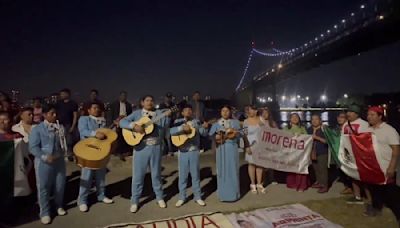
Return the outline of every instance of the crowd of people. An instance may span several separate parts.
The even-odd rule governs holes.
[[[132,179],[130,212],[135,213],[139,210],[145,175],[150,169],[153,190],[159,207],[166,208],[161,175],[161,159],[163,155],[172,155],[176,149],[179,153],[178,159],[179,181],[179,199],[174,206],[181,207],[187,200],[186,191],[189,173],[191,177],[194,199],[199,206],[206,206],[200,189],[199,156],[210,140],[216,153],[217,196],[221,202],[233,202],[240,199],[239,150],[243,148],[248,165],[249,191],[254,194],[266,194],[265,180],[267,172],[275,176],[285,176],[287,187],[302,192],[312,187],[322,194],[328,192],[331,184],[328,171],[333,162],[329,158],[329,148],[324,132],[325,127],[318,112],[311,115],[311,127],[306,128],[298,114],[291,112],[288,125],[282,130],[295,134],[305,134],[312,135],[313,141],[311,156],[310,174],[286,173],[275,170],[269,170],[255,164],[252,155],[261,127],[280,128],[269,108],[252,105],[246,106],[242,117],[235,117],[235,112],[229,104],[221,107],[218,118],[214,122],[206,120],[205,106],[201,101],[200,92],[194,92],[191,102],[180,102],[177,113],[170,111],[175,105],[171,92],[166,94],[164,102],[156,109],[154,97],[146,94],[140,101],[140,109],[135,109],[127,100],[127,92],[121,92],[118,99],[108,107],[98,98],[98,90],[91,90],[89,101],[84,103],[80,110],[78,103],[72,100],[70,89],[61,89],[58,102],[44,104],[38,99],[33,99],[33,105],[17,109],[11,107],[11,103],[4,92],[0,94],[0,142],[22,138],[26,145],[22,150],[22,157],[33,162],[33,168],[29,171],[25,162],[26,186],[30,186],[31,190],[14,192],[14,196],[22,196],[30,194],[37,189],[37,198],[40,209],[40,219],[43,224],[52,223],[50,200],[54,196],[57,215],[62,216],[68,214],[64,209],[63,200],[66,181],[66,162],[75,160],[72,149],[77,140],[92,137],[103,140],[106,135],[96,130],[108,126],[113,127],[118,134],[117,147],[117,156],[124,160],[133,153],[132,160]],[[373,132],[384,149],[380,152],[390,165],[386,172],[389,180],[386,185],[376,185],[364,183],[350,178],[338,169],[339,180],[343,182],[345,187],[342,193],[353,195],[347,202],[353,204],[366,204],[365,216],[378,216],[384,204],[392,210],[399,222],[400,218],[400,189],[396,182],[396,173],[400,142],[399,136],[395,129],[385,122],[384,109],[377,106],[369,107],[367,114],[367,121],[361,119],[362,109],[356,105],[351,105],[346,112],[338,113],[337,124],[334,129],[342,134],[358,134],[364,132]],[[94,181],[97,191],[97,200],[109,205],[114,201],[107,197],[105,184],[106,168],[94,170],[82,167],[79,192],[77,203],[80,211],[87,212],[89,208],[88,195]],[[122,129],[128,129],[137,133],[144,133],[145,129],[137,123],[143,116],[155,120],[153,132],[145,136],[139,144],[133,147],[128,145],[122,137]],[[182,146],[176,147],[171,143],[171,137],[190,133],[194,129],[196,136],[188,140]],[[225,138],[224,132],[233,130],[233,137]],[[1,205],[3,210],[10,202],[6,202]],[[32,172],[36,178],[32,185]],[[276,184],[277,177],[272,183]]]

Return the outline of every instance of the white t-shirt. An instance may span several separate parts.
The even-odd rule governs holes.
[[[360,118],[359,118],[354,121],[350,122],[351,125],[351,129],[350,127],[347,122],[343,125],[342,130],[342,134],[353,134],[353,131],[351,130],[352,128],[356,134],[361,133],[370,132],[369,127],[369,123],[364,120]]]
[[[119,115],[122,116],[126,116],[127,115],[126,110],[126,103],[120,102],[120,108]]]
[[[391,145],[400,145],[400,137],[398,133],[393,127],[388,124],[384,122],[377,127],[376,128],[370,127],[369,130],[375,134],[377,141],[378,142],[381,156],[378,157],[383,160],[378,162],[383,163],[389,165],[392,155],[392,150]],[[398,174],[396,182],[399,184],[400,178]],[[398,171],[399,164],[398,162],[398,166],[397,169]]]

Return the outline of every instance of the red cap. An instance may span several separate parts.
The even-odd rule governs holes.
[[[382,114],[382,115],[384,114],[384,110],[383,107],[379,106],[371,106],[368,110],[368,111],[372,111],[378,113],[378,114]]]

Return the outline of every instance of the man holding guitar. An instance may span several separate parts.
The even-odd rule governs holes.
[[[200,206],[206,206],[205,202],[201,199],[200,176],[199,158],[200,148],[200,136],[207,136],[209,124],[206,122],[201,125],[199,119],[193,119],[193,113],[191,105],[188,104],[183,107],[182,113],[183,118],[175,120],[174,125],[170,130],[170,134],[173,136],[184,136],[190,134],[194,132],[195,134],[192,138],[188,138],[183,145],[179,146],[179,154],[178,158],[179,164],[179,199],[176,204],[176,207],[180,207],[185,203],[186,197],[186,190],[188,177],[189,173],[191,174],[194,199]]]
[[[158,204],[160,208],[166,208],[166,204],[163,198],[163,193],[161,177],[161,166],[162,150],[161,145],[163,138],[164,127],[167,127],[168,117],[171,113],[171,110],[155,110],[153,96],[149,95],[145,95],[141,100],[142,109],[134,111],[134,112],[120,121],[120,127],[125,129],[125,133],[132,129],[132,132],[128,134],[134,142],[140,135],[142,139],[138,142],[131,143],[127,141],[129,145],[134,145],[133,158],[132,191],[130,212],[137,213],[139,200],[143,189],[144,179],[148,166],[150,165],[152,184],[153,189],[155,193]],[[146,129],[153,129],[150,131]],[[123,136],[127,140],[125,136],[127,133]]]
[[[113,203],[113,201],[105,196],[105,183],[106,167],[94,170],[86,167],[82,167],[80,184],[78,202],[80,212],[88,212],[88,202],[87,200],[92,184],[93,177],[95,177],[96,188],[97,192],[97,200],[107,204]],[[100,140],[104,140],[106,138],[105,134],[95,130],[105,127],[106,123],[104,117],[101,116],[102,112],[101,108],[99,104],[95,102],[91,102],[87,107],[89,116],[83,116],[79,118],[78,127],[79,131],[81,140],[90,137],[94,137]]]

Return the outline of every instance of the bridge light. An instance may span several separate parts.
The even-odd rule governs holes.
[[[305,43],[304,46],[307,47],[308,45],[309,44]]]
[[[299,95],[297,95],[297,99],[300,99],[302,97]]]
[[[307,96],[305,97],[306,101],[309,101],[309,97]]]
[[[363,9],[365,8],[365,5],[361,5],[360,8]]]
[[[328,28],[327,33],[330,33],[330,30]]]
[[[355,15],[352,11],[351,16],[355,16]]]
[[[335,24],[333,27],[336,29],[339,27]]]
[[[348,94],[344,94],[343,97],[347,99],[348,98]]]
[[[318,38],[316,36],[315,41],[318,41]]]
[[[347,21],[344,19],[342,19],[341,22],[344,23]]]
[[[286,100],[286,96],[283,95],[281,98],[282,101],[285,101]]]
[[[322,94],[320,98],[322,101],[326,101],[327,100],[327,96],[324,94],[323,95]]]
[[[324,37],[324,34],[319,35],[322,37]]]
[[[278,69],[280,69],[284,66],[282,64],[278,64]]]

